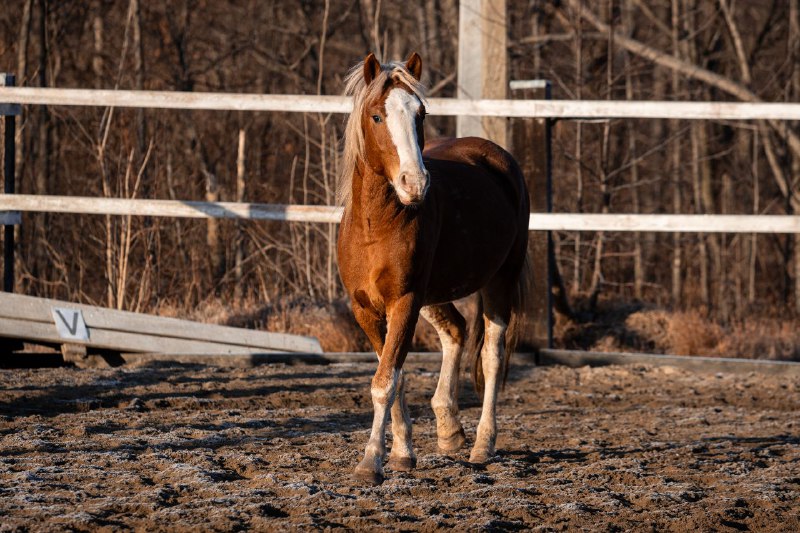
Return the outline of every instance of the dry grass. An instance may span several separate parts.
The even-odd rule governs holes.
[[[800,327],[795,319],[758,318],[724,326],[713,321],[701,310],[675,311],[611,301],[603,303],[592,318],[572,322],[556,315],[555,339],[557,347],[605,352],[637,352],[800,361]],[[314,302],[308,299],[286,299],[266,304],[252,300],[237,307],[223,305],[214,300],[201,304],[189,313],[181,312],[178,307],[162,306],[157,312],[163,316],[176,316],[204,322],[318,337],[324,351],[371,351],[372,347],[355,321],[348,303],[342,300],[331,303]],[[412,351],[439,351],[441,347],[435,330],[420,318],[412,345]],[[474,311],[469,300],[457,303],[461,312],[468,316]]]
[[[796,319],[762,317],[725,325],[715,322],[702,310],[675,311],[617,302],[604,302],[597,313],[590,318],[572,322],[559,316],[556,326],[556,342],[560,347],[605,352],[635,352],[726,357],[800,361],[800,329]]]
[[[202,322],[269,331],[317,337],[324,351],[371,351],[368,340],[356,322],[348,305],[342,301],[331,303],[312,302],[308,299],[283,299],[266,304],[253,301],[246,302],[239,306],[226,306],[214,300],[206,301],[188,313],[181,313],[177,307],[163,306],[157,312],[163,316],[177,316]]]

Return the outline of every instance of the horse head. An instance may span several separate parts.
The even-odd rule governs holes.
[[[425,106],[419,82],[422,64],[420,56],[414,51],[404,63],[394,63],[382,66],[373,54],[369,54],[363,64],[363,80],[366,87],[371,88],[367,92],[371,97],[366,98],[361,109],[360,122],[363,134],[365,163],[377,174],[387,178],[396,192],[398,200],[405,205],[416,205],[423,201],[429,186],[429,176],[422,159],[422,148],[424,144],[424,130]]]

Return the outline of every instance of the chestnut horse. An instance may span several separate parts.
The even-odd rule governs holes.
[[[392,419],[393,442],[388,465],[393,470],[411,470],[417,463],[411,440],[411,423],[404,395],[403,365],[420,314],[433,325],[442,341],[443,361],[438,385],[431,403],[437,419],[438,448],[451,453],[467,442],[458,415],[457,395],[460,360],[466,345],[466,321],[451,302],[477,292],[479,303],[477,317],[471,326],[473,374],[477,390],[483,389],[483,408],[469,461],[482,464],[494,455],[496,435],[495,412],[499,383],[513,348],[514,331],[522,303],[528,236],[529,200],[524,177],[512,156],[491,141],[475,138],[439,140],[424,147],[425,96],[420,82],[421,58],[414,52],[405,63],[397,62],[381,65],[372,54],[351,70],[346,80],[346,93],[354,96],[354,109],[346,125],[343,171],[338,198],[345,206],[338,237],[338,259],[341,278],[350,297],[354,314],[380,359],[370,387],[375,415],[364,458],[354,470],[357,479],[378,485],[384,480],[385,433],[390,411]]]

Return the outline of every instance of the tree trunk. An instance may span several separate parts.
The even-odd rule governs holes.
[[[630,168],[631,202],[632,212],[638,215],[641,211],[639,193],[639,170],[636,161],[637,153],[636,129],[633,121],[627,121],[627,127],[629,158],[633,163]],[[633,236],[634,296],[637,300],[641,300],[643,296],[644,275],[643,268],[641,235],[638,231]],[[635,99],[635,93],[630,55],[626,50],[623,54],[624,60],[626,100],[631,101]],[[632,0],[627,0],[623,13],[623,32],[632,37],[634,31],[633,14],[634,6]]]
[[[600,190],[602,197],[602,213],[609,213],[610,197],[608,187],[610,160],[610,144],[611,122],[605,121],[603,127],[603,133],[600,175]],[[593,311],[595,310],[599,295],[602,289],[603,275],[602,271],[605,242],[605,235],[602,231],[596,234],[595,258],[590,293],[589,307]],[[613,15],[614,5],[614,0],[606,0],[606,10],[609,28],[613,28],[608,32],[607,48],[606,79],[607,100],[612,100],[614,47]]]
[[[50,172],[50,158],[52,151],[51,119],[48,106],[42,105],[37,108],[37,136],[35,161],[39,164],[36,165],[34,189],[35,194],[48,194],[51,179]],[[47,24],[49,4],[47,0],[38,0],[38,87],[49,87],[49,53],[47,29]],[[33,278],[48,279],[47,258],[44,251],[47,238],[45,230],[48,226],[48,214],[37,214],[33,225],[34,229],[34,237],[31,246],[34,258],[33,265]]]
[[[576,200],[575,213],[581,213],[583,209],[583,184],[582,149],[582,123],[579,119],[576,123],[575,148],[575,172],[577,185],[576,190]],[[575,48],[575,56],[576,98],[581,101],[583,82],[583,59],[582,18],[578,12],[575,22],[576,31]],[[581,285],[582,232],[575,232],[575,240],[573,266],[573,272],[572,293],[576,295],[580,293]],[[582,4],[577,9],[583,9]]]
[[[681,307],[682,281],[681,277],[682,261],[681,234],[676,232],[673,236],[673,249],[671,279],[671,285],[672,305],[676,308]],[[671,177],[672,187],[672,210],[674,214],[680,214],[682,205],[680,176],[682,172],[680,168],[682,159],[680,138],[676,138],[673,142],[672,147]],[[672,55],[677,59],[681,56],[679,46],[680,22],[680,5],[679,0],[671,0]],[[680,88],[678,72],[673,69],[671,84],[673,99],[677,98]],[[673,135],[677,137],[677,133],[680,126],[677,120],[670,121]]]
[[[752,214],[759,215],[760,186],[759,181],[759,131],[755,130],[752,137],[751,167],[753,196],[752,205]],[[756,297],[756,273],[758,253],[758,234],[754,233],[750,236],[750,249],[748,279],[748,304],[751,305],[755,303]]]
[[[241,306],[244,295],[243,288],[243,271],[242,264],[245,256],[243,226],[242,221],[237,221],[237,228],[235,258],[235,275],[234,298],[236,304]],[[240,128],[238,140],[236,191],[236,202],[244,202],[246,184],[245,179],[245,153],[246,131]]]
[[[790,56],[792,60],[792,86],[793,98],[789,101],[800,102],[800,0],[790,0],[789,29]],[[800,235],[794,234],[793,238],[794,248],[794,299],[795,313],[800,316]],[[800,174],[800,154],[794,152],[792,159],[792,174],[797,184],[797,178]],[[792,206],[794,215],[800,214],[799,201]]]
[[[689,78],[698,80],[729,94],[745,102],[764,102],[761,98],[745,86],[721,75],[679,58],[674,55],[670,56],[631,38],[617,33],[615,40],[618,44],[635,54],[648,59],[673,71]],[[795,155],[800,156],[800,135],[790,128],[783,127],[782,122],[777,120],[768,120],[767,122],[775,133],[783,139]],[[613,31],[590,10],[583,8],[581,12],[582,16],[602,33]],[[582,4],[582,0],[566,0],[574,8]],[[800,205],[800,198],[792,197],[792,202]],[[779,183],[780,187],[785,187],[787,183]],[[781,179],[780,175],[775,179]]]
[[[32,21],[32,9],[34,0],[25,0],[23,7],[23,13],[19,33],[17,53],[17,85],[21,87],[28,85],[27,71],[28,53],[28,46],[30,37]],[[24,146],[24,137],[23,133],[25,128],[26,116],[23,114],[17,118],[15,145],[15,163],[16,173],[21,179],[25,174],[24,166],[26,159],[23,155],[25,153]]]
[[[94,76],[94,87],[97,89],[102,89],[105,78],[104,71],[104,19],[102,11],[102,4],[99,0],[95,0],[92,5],[92,10],[94,14],[92,25],[93,35],[93,45],[92,68]]]

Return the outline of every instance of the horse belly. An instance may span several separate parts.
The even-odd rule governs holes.
[[[487,284],[506,262],[520,231],[513,209],[499,214],[478,208],[469,218],[462,216],[447,217],[442,223],[442,228],[435,253],[426,294],[426,304],[443,303],[464,297],[475,292]]]

